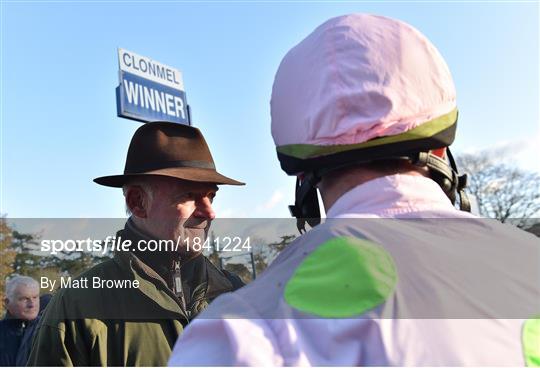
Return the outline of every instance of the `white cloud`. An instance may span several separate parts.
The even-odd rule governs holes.
[[[216,214],[216,218],[243,218],[247,217],[246,213],[237,209],[226,207],[223,208],[219,206],[214,205],[213,207]]]
[[[278,189],[273,192],[273,193],[271,197],[265,202],[257,207],[258,212],[270,210],[283,201],[284,197],[284,195],[282,191]]]
[[[468,147],[462,150],[461,153],[468,153],[472,154],[484,151],[491,152],[499,158],[503,162],[515,164],[522,168],[522,169],[540,172],[540,161],[538,158],[540,147],[540,131],[539,133],[530,137],[521,139],[501,141],[489,146],[479,147]]]

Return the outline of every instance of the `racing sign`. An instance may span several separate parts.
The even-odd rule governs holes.
[[[167,121],[190,125],[189,108],[187,104],[181,71],[146,57],[139,55],[127,50],[118,48],[119,66],[119,85],[116,90],[117,98],[117,115],[123,117],[144,122],[159,121]]]

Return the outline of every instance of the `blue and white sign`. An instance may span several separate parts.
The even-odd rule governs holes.
[[[119,76],[120,84],[117,88],[117,108],[118,116],[145,122],[156,121],[168,121],[190,125],[189,110],[183,85],[182,74],[179,70],[124,49],[118,48],[119,64]]]

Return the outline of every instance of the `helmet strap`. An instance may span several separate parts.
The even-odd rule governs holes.
[[[467,212],[471,212],[471,204],[467,194],[464,189],[466,188],[468,181],[468,175],[466,173],[457,176],[456,190],[459,196],[460,210]],[[457,165],[451,152],[449,148],[447,148],[447,155],[450,163],[450,167],[455,171],[457,175],[458,171]]]
[[[320,210],[316,185],[320,180],[320,176],[318,176],[313,172],[312,172],[305,175],[303,179],[297,178],[295,189],[295,204],[289,206],[289,210],[292,216],[297,218],[297,227],[300,233],[306,232],[305,226],[306,222],[312,227],[313,227],[319,224],[321,220]]]
[[[471,208],[470,202],[467,195],[464,190],[467,184],[467,174],[458,175],[457,166],[449,148],[447,148],[447,154],[449,163],[443,159],[429,152],[419,152],[412,154],[392,158],[399,159],[406,159],[410,161],[415,165],[428,168],[431,179],[438,183],[441,188],[453,204],[455,204],[456,198],[456,192],[459,197],[460,210],[470,212]],[[305,226],[306,222],[312,227],[318,225],[321,221],[320,210],[316,187],[322,176],[332,171],[349,166],[368,161],[361,161],[350,163],[319,171],[306,173],[303,178],[297,177],[295,189],[295,204],[289,206],[289,210],[292,216],[297,218],[297,227],[300,233],[306,232]]]
[[[411,162],[415,165],[422,167],[428,167],[431,179],[438,183],[441,188],[454,205],[456,201],[456,192],[459,197],[460,210],[470,212],[471,208],[470,202],[467,195],[464,190],[467,184],[467,174],[458,175],[457,165],[449,148],[446,151],[449,162],[429,152],[419,152],[411,156]]]

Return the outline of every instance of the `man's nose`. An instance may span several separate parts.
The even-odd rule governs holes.
[[[195,212],[195,216],[204,218],[209,219],[214,219],[216,216],[212,206],[212,203],[210,198],[205,196],[200,199],[197,203],[197,207]]]

